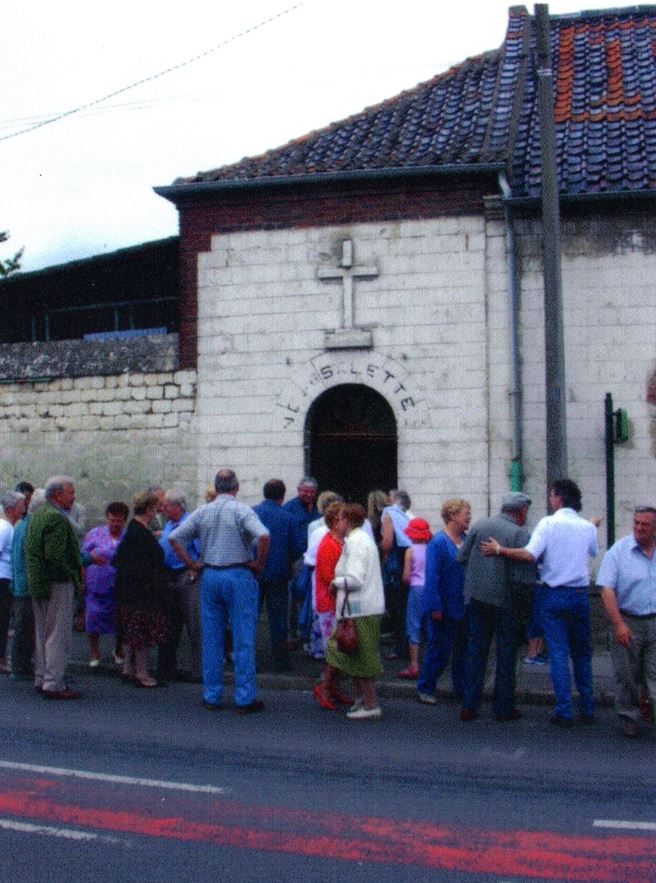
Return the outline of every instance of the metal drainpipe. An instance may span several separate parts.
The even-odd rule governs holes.
[[[512,415],[512,457],[509,472],[511,491],[521,491],[523,486],[523,445],[522,422],[522,388],[519,339],[519,321],[520,289],[517,269],[516,246],[513,223],[507,201],[512,195],[510,186],[504,173],[499,173],[498,180],[504,199],[504,212],[505,218],[510,300],[510,335],[511,381],[510,395]]]

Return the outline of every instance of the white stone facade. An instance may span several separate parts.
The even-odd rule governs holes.
[[[475,518],[495,509],[507,488],[512,450],[509,282],[505,221],[464,216],[426,221],[358,224],[312,229],[230,233],[213,237],[211,252],[199,255],[199,305],[198,486],[202,486],[219,462],[233,465],[241,477],[243,498],[255,502],[265,479],[281,476],[291,490],[304,470],[304,425],[309,406],[324,389],[343,382],[365,383],[384,395],[395,413],[398,428],[399,484],[410,491],[416,509],[438,527],[440,501],[452,495],[470,498]],[[653,502],[654,450],[653,406],[646,402],[647,383],[656,366],[654,342],[656,308],[650,295],[656,260],[639,235],[621,235],[621,249],[584,221],[563,223],[563,296],[565,305],[568,423],[570,474],[583,488],[585,514],[605,514],[604,394],[611,391],[616,406],[628,409],[631,421],[631,442],[616,447],[617,536],[629,530],[631,509],[637,502]],[[524,469],[526,489],[535,499],[531,522],[544,514],[545,484],[544,345],[541,262],[537,225],[522,221],[517,228],[521,281],[520,335],[522,362]],[[339,267],[345,239],[352,243],[355,265],[375,266],[378,274],[354,280],[353,325],[372,336],[372,349],[325,350],[326,334],[344,323],[340,280],[320,279],[320,268]]]
[[[604,394],[612,393],[614,407],[628,410],[631,439],[615,446],[616,520],[618,538],[631,530],[633,508],[638,504],[656,505],[656,482],[655,407],[647,401],[648,385],[656,369],[656,300],[653,293],[656,274],[656,253],[643,234],[645,222],[637,223],[621,217],[605,221],[564,221],[562,237],[562,283],[564,312],[569,474],[582,486],[585,514],[604,516],[606,508],[604,429]],[[519,229],[522,252],[522,309],[525,469],[529,491],[539,503],[543,498],[545,459],[544,400],[544,318],[539,226],[526,223]],[[606,537],[605,521],[600,530],[600,541]]]
[[[398,427],[399,485],[409,489],[417,511],[428,513],[435,524],[442,498],[459,494],[471,499],[476,513],[488,510],[488,399],[495,395],[495,446],[508,449],[507,369],[500,354],[508,351],[504,301],[499,312],[497,291],[489,291],[488,247],[499,252],[498,238],[487,237],[483,218],[464,217],[412,222],[357,224],[316,229],[234,233],[213,237],[211,252],[199,256],[199,485],[219,462],[233,464],[243,481],[243,495],[255,500],[265,479],[281,476],[291,490],[304,470],[304,424],[309,406],[324,389],[343,382],[365,383],[384,395],[394,411]],[[342,324],[342,286],[319,278],[319,269],[339,265],[345,239],[353,243],[354,265],[376,266],[377,276],[354,281],[354,325],[372,332],[373,349],[325,350],[325,334]],[[493,392],[488,388],[489,359],[500,365]],[[495,332],[491,334],[487,322],[490,310],[495,316]],[[506,276],[494,280],[505,292]]]
[[[11,487],[24,478],[39,486],[52,474],[64,473],[76,478],[78,500],[87,507],[89,523],[97,523],[102,517],[105,505],[115,498],[130,503],[133,493],[150,484],[179,485],[195,496],[197,475],[194,418],[196,395],[196,371],[177,371],[160,373],[129,373],[113,376],[93,376],[0,385],[0,430],[2,441],[0,471],[2,487]]]

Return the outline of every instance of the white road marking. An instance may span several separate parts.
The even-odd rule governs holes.
[[[593,820],[593,827],[630,830],[639,830],[652,831],[656,832],[656,822],[647,822],[623,820]]]
[[[55,837],[80,841],[96,841],[101,840],[106,842],[117,843],[126,842],[117,838],[85,831],[37,824],[25,822],[20,822],[10,819],[0,819],[0,829]]]
[[[27,764],[0,760],[0,768],[56,776],[77,778],[87,780],[93,780],[128,785],[209,794],[227,794],[229,789],[217,786],[175,782],[99,773],[89,771]]]

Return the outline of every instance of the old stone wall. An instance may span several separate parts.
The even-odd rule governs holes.
[[[178,367],[178,334],[126,337],[103,340],[65,340],[13,343],[0,345],[0,382],[39,380],[54,378],[65,378],[115,375],[127,372],[138,372],[149,373],[165,371],[175,371]]]
[[[13,487],[19,480],[26,479],[38,486],[54,473],[69,474],[76,479],[78,500],[86,506],[89,526],[101,520],[106,503],[116,499],[130,503],[134,492],[152,484],[183,487],[195,502],[197,492],[196,443],[195,427],[196,371],[128,371],[118,374],[89,374],[85,376],[3,382],[0,386],[0,487]]]

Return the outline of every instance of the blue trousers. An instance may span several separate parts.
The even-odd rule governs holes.
[[[458,620],[445,617],[439,622],[434,621],[430,616],[425,616],[425,622],[427,633],[427,643],[417,684],[417,692],[431,694],[435,692],[437,681],[444,671],[451,657],[453,693],[457,696],[462,696],[464,685],[464,661],[465,631],[464,620]]]
[[[579,693],[580,713],[586,715],[594,715],[594,703],[592,681],[592,647],[588,588],[555,588],[543,587],[542,592],[542,625],[549,652],[551,677],[556,700],[556,715],[570,721],[574,717],[569,665],[569,656],[571,656],[576,684]]]
[[[508,715],[514,710],[517,636],[517,624],[513,611],[473,600],[468,604],[467,619],[467,641],[465,655],[465,678],[463,696],[463,708],[473,711],[477,711],[481,703],[486,667],[493,635],[496,635],[496,663],[493,708],[495,715],[504,716]]]
[[[224,649],[225,629],[229,625],[232,633],[235,676],[235,705],[240,706],[252,704],[256,697],[255,637],[259,610],[259,591],[257,582],[252,572],[244,568],[216,569],[205,567],[202,574],[200,586],[201,604],[202,660],[204,699],[209,703],[220,704],[223,691]]]
[[[274,582],[260,582],[260,596],[259,605],[266,604],[271,644],[272,655],[274,662],[279,664],[288,662],[289,656],[287,648],[288,605],[288,580]]]

